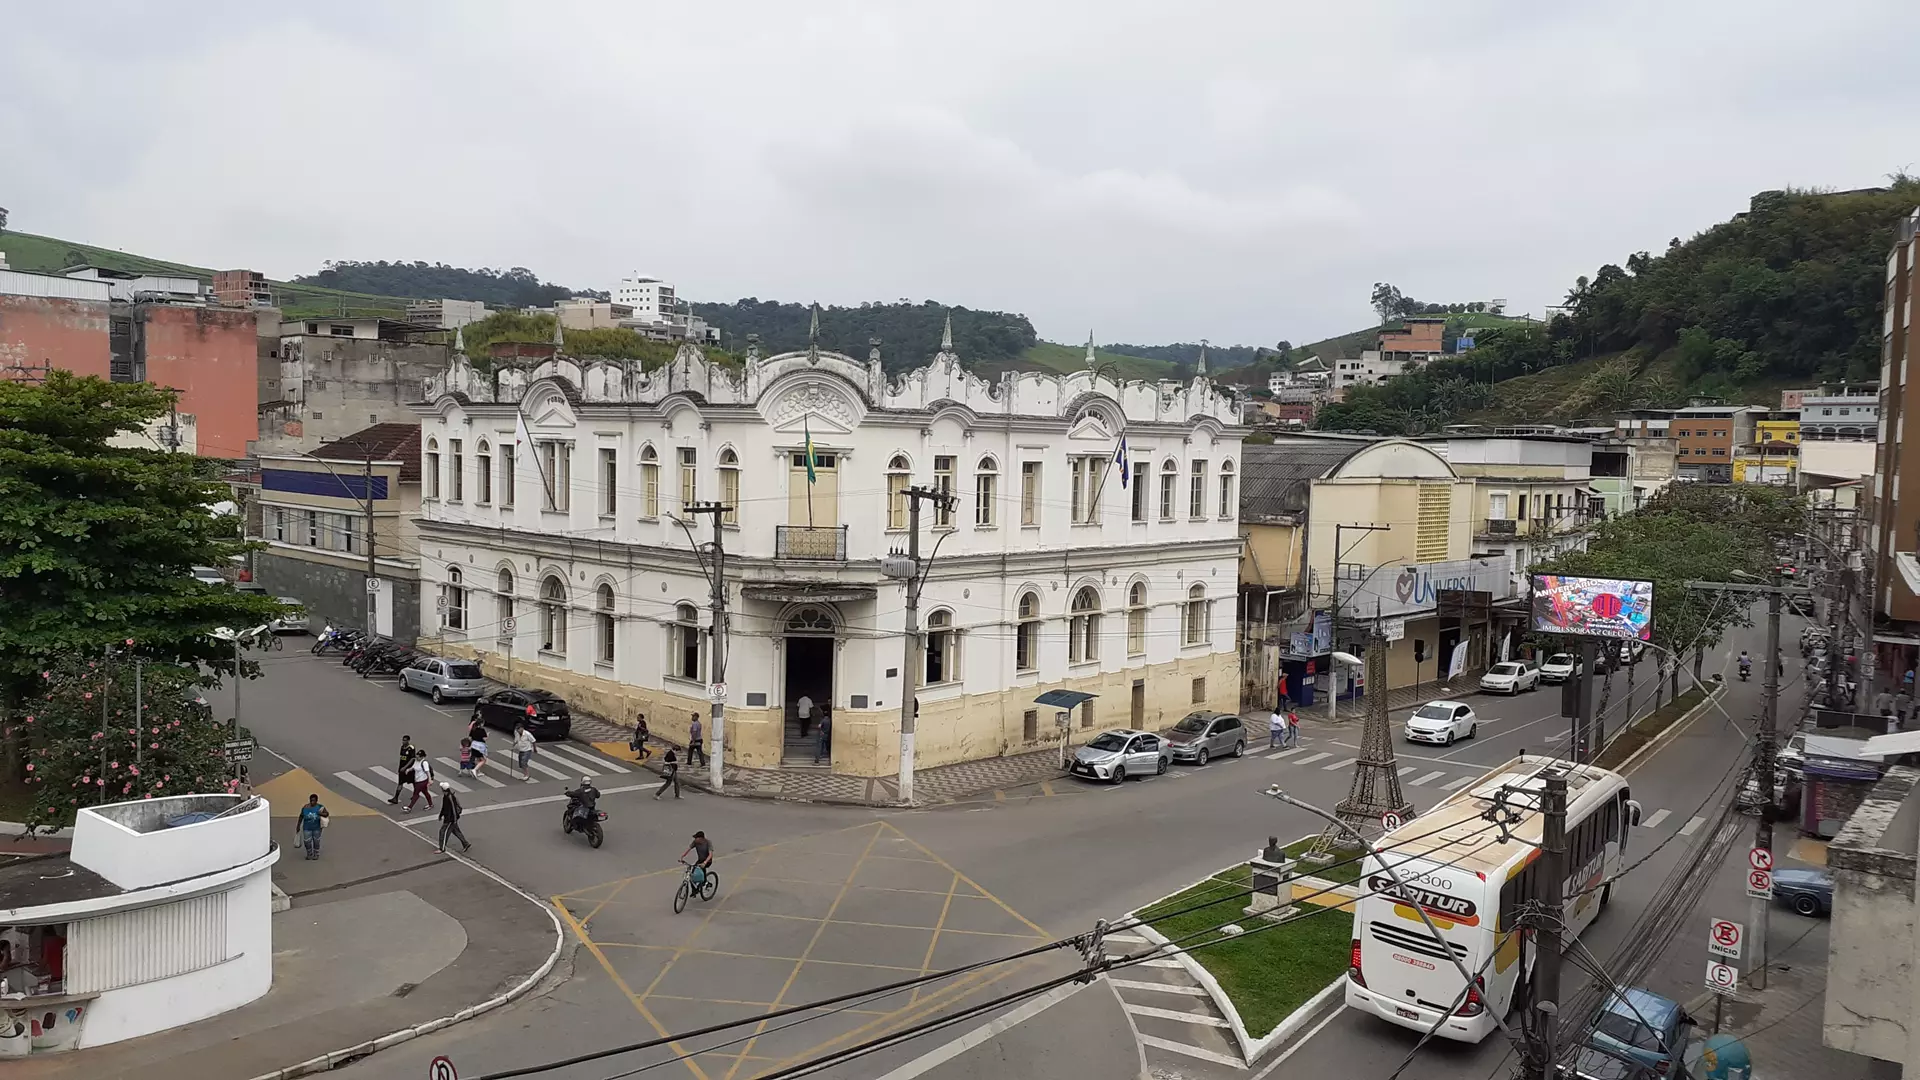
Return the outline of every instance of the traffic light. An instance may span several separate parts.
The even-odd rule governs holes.
[[[1424,639],[1414,639],[1414,658],[1417,663],[1423,663],[1426,658],[1426,649]]]

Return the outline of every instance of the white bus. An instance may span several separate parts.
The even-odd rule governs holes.
[[[1386,835],[1361,863],[1345,1004],[1423,1033],[1450,1012],[1435,1034],[1459,1041],[1478,1042],[1497,1026],[1494,1020],[1524,1001],[1534,962],[1531,931],[1515,929],[1526,904],[1546,896],[1540,880],[1543,832],[1538,803],[1548,772],[1565,775],[1568,786],[1567,840],[1568,864],[1565,942],[1571,942],[1609,901],[1610,886],[1600,884],[1618,871],[1640,812],[1620,774],[1555,758],[1521,755]],[[1521,812],[1506,841],[1485,815],[1505,787],[1507,805]],[[1448,952],[1477,977],[1460,1005],[1463,977]],[[1425,910],[1442,939],[1437,941],[1414,905]],[[1403,890],[1382,868],[1382,859],[1406,882]]]

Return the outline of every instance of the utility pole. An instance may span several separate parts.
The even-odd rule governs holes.
[[[1339,584],[1341,563],[1346,551],[1341,543],[1344,530],[1353,529],[1365,535],[1380,531],[1391,531],[1391,525],[1368,525],[1336,523],[1334,551],[1330,630],[1331,638],[1330,645],[1333,650],[1339,649],[1340,611]],[[1337,720],[1337,693],[1336,670],[1330,660],[1328,668],[1328,721]],[[1380,689],[1385,692],[1384,684]]]
[[[1535,928],[1535,1009],[1541,1061],[1540,1080],[1554,1080],[1556,1022],[1560,999],[1565,887],[1568,872],[1566,825],[1567,803],[1567,782],[1565,772],[1550,769],[1545,775],[1540,799],[1543,826],[1542,869],[1546,894]]]
[[[727,594],[722,527],[723,516],[733,508],[717,502],[703,502],[689,505],[685,512],[694,515],[711,515],[713,530],[713,561],[710,576],[710,595],[711,621],[708,663],[709,671],[710,724],[708,734],[710,751],[707,755],[710,788],[719,794],[723,787],[723,766],[725,710],[725,680],[728,644]]]
[[[1577,763],[1590,763],[1595,752],[1597,741],[1594,730],[1594,701],[1593,682],[1600,654],[1594,639],[1582,637],[1576,647],[1577,667],[1572,680],[1572,756]],[[1568,705],[1563,694],[1563,706]]]
[[[903,655],[898,786],[900,802],[910,804],[913,798],[914,761],[921,651],[918,609],[922,589],[932,562],[931,556],[922,566],[919,554],[920,503],[924,500],[931,500],[941,509],[951,513],[957,500],[950,493],[914,485],[903,493],[909,504],[908,549],[903,558],[897,552],[882,561],[882,572],[889,577],[903,579],[906,591],[904,649]]]
[[[379,584],[375,538],[372,459],[370,449],[363,445],[364,466],[363,481],[363,504],[366,540],[367,632],[372,635],[375,631]]]

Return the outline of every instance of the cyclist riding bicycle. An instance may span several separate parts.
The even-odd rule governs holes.
[[[696,831],[688,848],[680,858],[684,862],[689,854],[694,856],[692,877],[693,884],[697,887],[704,883],[707,869],[711,867],[713,861],[712,846],[703,831]]]

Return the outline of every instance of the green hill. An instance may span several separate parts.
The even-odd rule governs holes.
[[[8,231],[0,232],[0,252],[5,252],[11,269],[51,274],[80,263],[130,272],[197,277],[210,285],[214,270],[35,234]],[[407,302],[404,298],[348,291],[273,280],[271,285],[284,313],[290,318],[323,315],[367,315],[398,316],[404,314]]]

